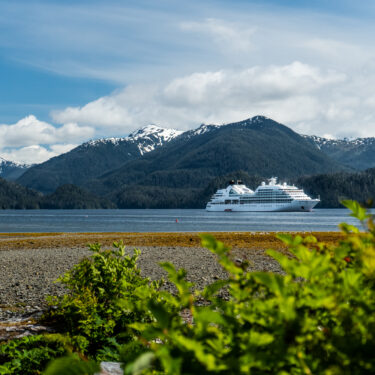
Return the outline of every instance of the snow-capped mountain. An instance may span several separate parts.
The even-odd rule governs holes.
[[[186,137],[191,137],[201,135],[212,131],[220,127],[220,125],[213,125],[201,124],[197,129],[191,130],[184,133]]]
[[[350,139],[345,138],[343,139],[332,139],[316,136],[301,135],[307,140],[314,145],[320,150],[341,163],[355,169],[362,170],[369,168],[375,167],[375,137],[371,137]]]
[[[264,116],[255,116],[242,121],[241,121],[237,123],[229,124],[218,125],[212,124],[201,124],[198,128],[188,131],[184,132],[184,136],[189,138],[195,136],[201,135],[215,130],[223,126],[231,125],[235,124],[239,124],[246,127],[247,126],[251,127],[252,126],[256,126],[261,127],[264,123],[265,121],[269,120],[271,120]]]
[[[306,139],[312,141],[318,148],[333,147],[341,146],[344,147],[352,147],[367,146],[371,146],[375,144],[375,137],[358,138],[352,139],[345,138],[341,139],[334,139],[321,137],[313,135],[309,136],[310,135],[301,135]]]
[[[63,184],[73,184],[82,185],[88,180],[99,176],[119,167],[132,160],[138,159],[149,152],[170,142],[184,132],[172,129],[161,128],[155,125],[148,125],[137,130],[125,137],[96,139],[87,142],[66,153],[50,159],[43,163],[35,166],[25,173],[18,181],[23,185],[32,187],[42,192],[47,193],[53,192],[57,187]]]
[[[26,164],[22,164],[10,161],[7,160],[1,157],[0,158],[0,177],[10,180],[15,180],[22,175],[25,171],[31,167],[31,165]]]
[[[89,147],[91,146],[98,147],[101,145],[110,143],[116,146],[125,143],[129,143],[136,144],[139,151],[141,155],[142,155],[153,150],[157,147],[161,146],[179,136],[183,131],[172,129],[164,128],[154,125],[149,125],[140,128],[131,133],[126,137],[119,137],[105,138],[94,140],[87,142],[82,145],[84,147]]]
[[[138,148],[142,156],[145,153],[152,151],[157,147],[161,146],[170,141],[174,139],[184,132],[179,130],[162,128],[155,125],[148,125],[137,130],[129,135],[125,140],[138,143]]]

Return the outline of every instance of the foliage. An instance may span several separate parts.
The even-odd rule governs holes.
[[[44,196],[40,193],[17,184],[0,178],[0,208],[3,209],[85,209],[108,208],[114,208],[115,204],[104,198],[98,197],[86,190],[73,185],[68,185],[60,186],[54,193]]]
[[[103,198],[98,197],[86,190],[71,184],[66,184],[57,188],[55,192],[51,194],[44,196],[40,204],[40,208],[45,209],[90,209],[109,208],[113,208],[116,206],[109,201]]]
[[[215,254],[219,262],[228,273],[228,278],[209,285],[202,291],[192,291],[193,284],[186,280],[186,270],[176,270],[170,262],[161,264],[168,274],[169,281],[176,286],[176,294],[158,289],[159,285],[141,277],[136,265],[138,250],[132,256],[126,255],[123,244],[115,244],[115,250],[101,250],[100,245],[92,245],[93,257],[83,260],[60,280],[70,289],[70,294],[54,300],[58,307],[49,314],[68,336],[67,341],[75,349],[98,361],[105,359],[118,360],[118,353],[124,365],[124,373],[129,375],[152,374],[278,374],[282,375],[323,374],[375,374],[375,359],[373,355],[375,344],[375,225],[366,210],[355,201],[342,202],[367,229],[362,233],[355,226],[340,224],[345,237],[340,243],[331,246],[318,242],[316,237],[284,234],[277,235],[289,247],[289,254],[269,250],[268,254],[278,261],[284,272],[280,274],[268,272],[248,272],[248,263],[233,262],[229,249],[210,235],[202,235],[202,244]],[[46,375],[91,374],[95,371],[95,363],[83,361],[76,356],[70,356],[53,363],[47,370]],[[62,356],[65,345],[61,352],[27,356],[26,370],[35,357],[40,363],[46,355],[50,358]],[[225,287],[229,298],[219,297],[218,291]],[[192,319],[186,322],[182,317],[188,311]],[[23,354],[17,353],[14,358],[15,364]],[[19,352],[22,347],[15,343],[14,349]],[[13,361],[7,357],[6,363]]]
[[[69,356],[63,357],[56,360],[51,363],[43,374],[46,375],[92,375],[100,371],[100,366],[96,362],[92,361],[83,361],[75,355],[71,355]]]
[[[40,335],[36,336],[28,336],[20,339],[16,339],[4,344],[0,344],[0,375],[34,375],[41,374],[41,372],[50,361],[55,358],[67,355],[70,352],[68,340],[60,335]]]
[[[314,196],[321,195],[321,202],[318,207],[333,208],[342,208],[341,200],[355,199],[366,205],[369,198],[375,199],[375,168],[372,168],[365,171],[352,173],[343,173],[325,174],[301,177],[292,181],[298,186],[304,188],[305,192]]]
[[[19,185],[13,182],[7,181],[0,177],[0,209],[32,209],[39,208],[39,202],[41,198],[41,194],[37,192]]]
[[[135,322],[144,322],[150,319],[150,313],[139,306],[140,299],[148,298],[152,299],[157,298],[157,288],[161,284],[142,277],[136,263],[139,251],[135,249],[133,255],[126,255],[124,244],[115,242],[113,250],[102,250],[99,244],[89,245],[93,256],[84,259],[71,270],[58,280],[69,289],[69,293],[61,297],[51,297],[49,303],[56,307],[50,310],[45,319],[53,321],[59,331],[69,335],[79,351],[98,359],[116,360],[120,344],[132,341],[133,333],[128,330],[128,324]],[[127,308],[122,307],[117,303],[120,299],[127,302]]]
[[[169,262],[162,264],[169,274],[169,280],[176,285],[178,293],[174,296],[163,291],[161,300],[145,299],[145,308],[153,313],[154,321],[133,323],[132,327],[140,334],[140,341],[146,343],[150,355],[142,354],[141,360],[144,373],[160,370],[167,374],[369,374],[375,373],[375,359],[373,355],[375,344],[375,226],[364,209],[354,202],[346,201],[344,205],[353,210],[353,215],[363,222],[367,221],[369,230],[360,234],[357,228],[342,223],[341,227],[346,236],[345,240],[331,248],[309,236],[278,235],[289,246],[290,256],[269,250],[268,254],[279,262],[284,271],[284,275],[265,272],[246,272],[247,264],[238,266],[230,258],[228,248],[208,235],[202,236],[203,244],[218,257],[218,261],[229,273],[228,279],[211,284],[200,294],[193,294],[182,270],[177,271]],[[230,297],[227,301],[217,297],[216,293],[224,284],[228,289]],[[194,324],[183,322],[181,312],[187,308],[192,315]],[[197,297],[204,297],[210,304],[206,306],[197,306]],[[126,371],[132,373],[135,362],[127,364]]]

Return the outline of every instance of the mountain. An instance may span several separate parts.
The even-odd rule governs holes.
[[[200,189],[206,187],[210,179],[239,171],[243,171],[250,175],[288,177],[295,177],[308,174],[329,173],[344,170],[342,166],[335,162],[309,142],[289,128],[270,119],[260,116],[247,120],[222,126],[212,126],[203,125],[199,128],[182,134],[174,140],[137,160],[129,161],[121,167],[86,183],[86,187],[95,193],[105,195],[122,207],[126,207],[132,194],[151,196],[155,187],[173,189]],[[178,199],[173,199],[173,206],[178,204]]]
[[[149,125],[138,130],[132,133],[127,137],[123,138],[109,138],[89,141],[66,153],[50,159],[43,163],[36,165],[28,170],[17,180],[18,183],[45,193],[50,193],[56,190],[61,185],[68,184],[83,185],[87,181],[100,175],[103,173],[121,166],[128,161],[140,158],[143,155],[169,142],[183,132],[172,129],[166,129],[158,127],[154,125]]]
[[[184,132],[160,128],[154,125],[142,128],[125,138],[107,138],[88,142],[67,153],[30,168],[17,182],[45,193],[53,193],[60,185],[73,184],[86,189],[95,195],[106,197],[120,207],[183,207],[191,206],[194,199],[200,201],[199,194],[213,178],[243,172],[253,176],[264,176],[293,177],[346,170],[340,164],[329,157],[308,140],[283,125],[263,116],[257,116],[250,119],[221,126],[203,124],[196,129]]]
[[[370,168],[375,167],[375,137],[362,138],[358,138],[351,140],[345,139],[331,139],[315,136],[305,136],[303,137],[320,150],[335,160],[342,164],[357,170],[364,170]]]
[[[8,180],[15,180],[21,176],[25,171],[31,167],[31,165],[26,164],[22,164],[6,160],[0,157],[0,177],[1,177]]]

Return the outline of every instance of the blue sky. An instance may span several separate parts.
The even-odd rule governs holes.
[[[0,156],[12,160],[27,162],[40,162],[67,150],[91,138],[117,136],[125,136],[133,130],[150,123],[181,129],[193,128],[202,123],[226,123],[261,114],[271,117],[302,133],[339,137],[375,136],[375,91],[375,70],[374,29],[375,3],[371,1],[303,1],[291,0],[277,1],[225,0],[197,1],[146,0],[134,1],[68,1],[0,0]]]

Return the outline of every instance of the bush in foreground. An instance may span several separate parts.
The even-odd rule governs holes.
[[[76,349],[84,355],[100,360],[118,360],[119,345],[133,341],[134,332],[127,327],[130,323],[151,321],[151,313],[140,304],[146,299],[157,299],[160,282],[152,282],[147,278],[142,278],[136,264],[139,253],[138,249],[134,251],[133,255],[126,255],[123,243],[115,243],[113,250],[102,250],[100,244],[90,245],[92,256],[84,259],[71,270],[57,280],[68,288],[69,293],[61,297],[51,297],[48,302],[54,307],[43,317],[48,321],[52,322],[59,331],[69,336]],[[119,299],[127,301],[127,308],[122,308],[118,303]]]
[[[238,266],[229,257],[229,250],[211,236],[202,236],[202,244],[219,257],[218,261],[229,273],[228,279],[220,281],[207,287],[200,295],[210,302],[210,306],[200,307],[195,305],[197,296],[191,293],[183,271],[176,271],[171,264],[163,264],[179,293],[175,296],[163,292],[163,298],[156,302],[150,299],[144,302],[146,310],[152,312],[155,320],[145,323],[135,323],[131,326],[140,333],[139,338],[150,350],[134,362],[126,365],[127,373],[137,373],[141,365],[146,374],[156,369],[168,374],[375,374],[375,359],[373,352],[375,345],[375,228],[367,212],[355,202],[345,202],[356,217],[369,227],[367,232],[361,234],[356,227],[342,224],[341,228],[345,234],[345,239],[331,248],[311,237],[284,235],[277,236],[288,245],[290,256],[269,250],[268,254],[279,262],[286,275],[281,275],[265,272],[246,272],[247,265]],[[190,309],[195,324],[184,324],[179,313],[184,309]],[[216,292],[224,285],[229,289],[230,299],[224,300],[216,296]],[[164,301],[176,308],[167,308]]]
[[[24,375],[36,375],[41,373],[41,372],[51,360],[57,357],[65,356],[71,352],[70,346],[66,338],[65,338],[60,335],[40,335],[36,336],[29,336],[11,341],[5,344],[0,345],[0,375],[7,375],[15,374]]]
[[[158,285],[141,278],[135,264],[137,254],[126,257],[122,245],[113,251],[103,251],[96,245],[93,257],[80,263],[61,280],[70,288],[71,293],[57,301],[57,310],[51,314],[61,325],[76,349],[97,360],[104,358],[116,358],[120,351],[126,374],[355,374],[375,374],[375,358],[372,351],[375,346],[375,227],[367,212],[355,202],[344,202],[367,229],[363,234],[355,227],[345,224],[340,225],[346,237],[338,244],[331,246],[319,242],[313,237],[278,235],[289,247],[289,256],[271,250],[267,253],[279,262],[286,274],[282,275],[265,272],[247,272],[247,264],[238,265],[231,260],[229,248],[209,235],[202,236],[202,244],[215,254],[228,273],[228,278],[209,285],[202,291],[192,292],[192,284],[186,281],[186,271],[174,269],[173,264],[165,263],[161,266],[168,272],[169,279],[177,288],[176,294],[158,290]],[[93,362],[84,362],[68,356],[55,362],[47,370],[47,375],[78,374],[94,374]],[[227,288],[230,297],[224,300],[216,294],[223,287]],[[194,323],[186,323],[180,315],[190,311]],[[206,300],[205,306],[198,306],[197,301]]]

